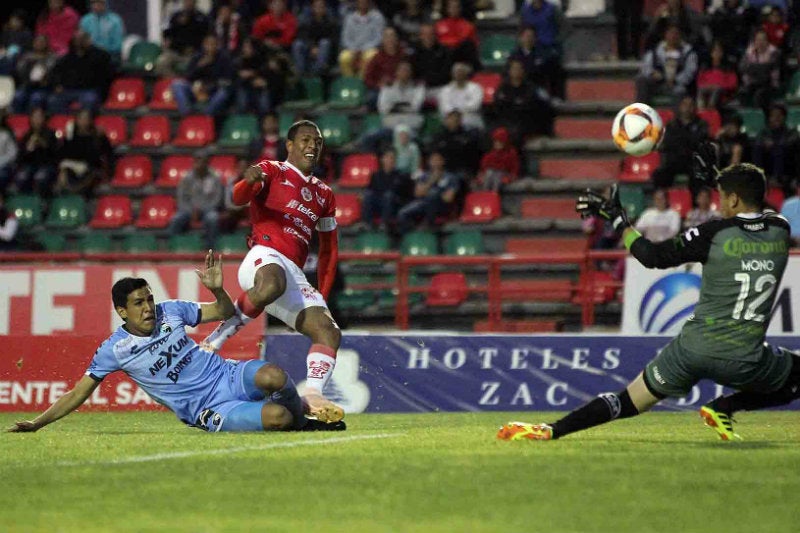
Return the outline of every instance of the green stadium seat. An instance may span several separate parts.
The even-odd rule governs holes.
[[[143,253],[158,252],[158,242],[156,236],[150,233],[135,233],[127,236],[123,242],[122,248],[125,252],[132,253]]]
[[[365,96],[366,88],[362,80],[354,77],[339,77],[332,83],[328,105],[333,108],[345,108],[358,107],[363,105]]]
[[[169,238],[168,245],[168,251],[180,253],[190,253],[202,251],[204,248],[203,242],[200,234],[194,233],[185,233],[187,234],[174,235]]]
[[[482,39],[480,43],[480,60],[484,67],[504,67],[511,53],[517,45],[515,37],[509,35],[496,34],[489,35]]]
[[[46,252],[56,253],[65,251],[66,247],[66,239],[63,235],[55,233],[45,232],[37,236],[36,239],[37,243],[41,245]]]
[[[240,233],[221,235],[217,240],[216,250],[221,253],[229,254],[234,253],[246,253],[248,249],[247,246],[247,235]]]
[[[633,222],[640,215],[645,208],[646,201],[644,191],[640,186],[632,186],[620,185],[619,190],[620,200],[629,217]]]
[[[375,132],[383,128],[382,119],[380,114],[375,113],[371,113],[366,115],[362,124],[361,131],[366,134]]]
[[[87,219],[87,211],[85,199],[78,195],[69,195],[55,198],[51,204],[50,211],[45,223],[47,227],[58,229],[74,229],[86,223]]]
[[[79,241],[79,250],[85,253],[108,253],[113,251],[113,246],[111,236],[106,233],[93,232],[86,235]]]
[[[388,289],[379,292],[377,303],[379,308],[392,308],[396,305],[397,299],[397,291],[393,289]],[[425,298],[425,294],[421,292],[419,293],[410,293],[408,296],[409,305],[414,305],[422,302]],[[418,287],[425,284],[416,274],[410,273],[408,278],[409,286]]]
[[[286,139],[288,131],[293,123],[295,122],[295,114],[291,112],[281,111],[279,114],[279,133],[280,137]]]
[[[157,59],[161,52],[161,47],[155,43],[145,41],[141,41],[134,44],[130,51],[128,59],[124,66],[124,70],[141,71],[153,71]]]
[[[318,119],[317,123],[322,133],[326,145],[333,147],[339,147],[351,141],[351,134],[348,115],[335,113],[321,115]]]
[[[433,233],[426,231],[413,231],[406,234],[403,238],[401,244],[401,251],[403,255],[418,256],[438,255],[438,249],[437,238]]]
[[[765,128],[765,116],[763,111],[758,108],[739,108],[738,113],[743,122],[743,131],[751,138],[755,137]]]
[[[792,129],[800,130],[800,107],[789,107],[787,117],[787,126]]]
[[[221,135],[218,144],[224,147],[237,147],[246,146],[253,140],[259,136],[259,127],[256,115],[230,115],[225,121],[223,126]]]
[[[357,237],[355,247],[356,251],[367,254],[374,253],[379,253],[389,251],[391,247],[389,236],[383,232],[361,232]]]
[[[368,275],[361,275],[359,276],[348,276],[345,281],[345,289],[340,292],[336,298],[336,302],[339,308],[343,310],[357,310],[366,307],[375,303],[376,299],[376,291],[367,289],[354,289],[350,287],[355,284],[364,284],[377,281]]]
[[[313,107],[324,102],[324,97],[323,84],[321,79],[317,77],[310,77],[308,78],[303,78],[296,83],[289,89],[287,99],[280,105],[284,109],[301,109]]]
[[[481,255],[484,251],[484,244],[483,235],[480,230],[466,230],[452,233],[446,240],[445,245],[445,254],[450,255],[466,256],[473,255]]]
[[[35,195],[16,195],[8,199],[7,203],[9,211],[14,213],[22,230],[34,227],[42,222],[42,214],[43,208],[41,198]]]
[[[438,113],[429,113],[424,115],[424,119],[420,134],[421,140],[426,143],[432,140],[443,128],[441,118]]]

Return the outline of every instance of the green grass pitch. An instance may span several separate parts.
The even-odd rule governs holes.
[[[746,440],[727,444],[702,425],[695,413],[656,413],[603,426],[556,442],[496,442],[495,429],[508,419],[551,420],[553,414],[497,414],[349,415],[349,431],[337,433],[207,434],[183,426],[169,413],[75,414],[35,434],[0,434],[0,532],[315,532],[611,532],[784,532],[800,530],[797,517],[800,495],[800,414],[795,412],[742,413],[736,428]],[[0,422],[4,428],[20,416],[1,414]]]

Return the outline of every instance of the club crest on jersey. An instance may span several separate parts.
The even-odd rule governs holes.
[[[163,323],[160,328],[160,332],[164,333],[168,333],[172,332],[172,329],[170,325],[166,323]]]
[[[313,199],[313,197],[312,193],[307,187],[303,187],[301,190],[301,194],[304,201],[309,202]]]
[[[324,207],[325,201],[325,200],[319,193],[315,193],[315,197],[318,204],[322,207]]]

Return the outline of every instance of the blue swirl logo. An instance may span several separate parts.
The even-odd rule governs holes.
[[[639,315],[639,324],[644,333],[664,333],[690,315],[693,311],[696,304],[696,300],[685,306],[676,310],[674,305],[678,299],[686,299],[685,292],[693,289],[699,292],[701,285],[701,277],[697,274],[686,272],[679,272],[662,277],[650,286],[641,301]]]

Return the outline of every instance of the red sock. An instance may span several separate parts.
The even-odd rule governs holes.
[[[236,299],[235,304],[242,314],[251,319],[257,318],[264,310],[264,307],[258,307],[251,302],[247,291],[245,291]]]

